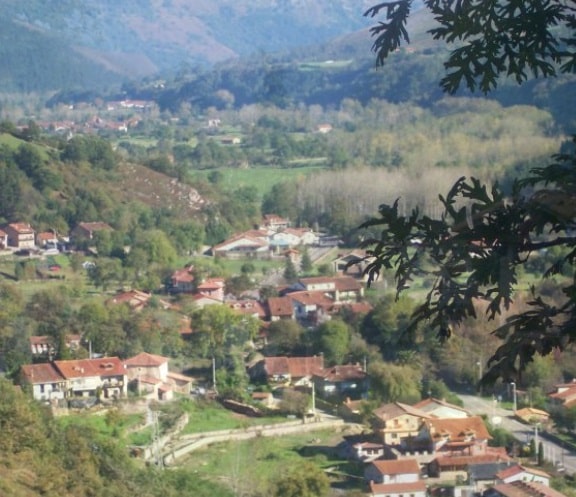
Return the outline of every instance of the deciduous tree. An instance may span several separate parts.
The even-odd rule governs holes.
[[[417,209],[403,216],[398,202],[380,206],[379,215],[363,224],[363,228],[377,228],[381,235],[365,241],[372,261],[367,270],[372,282],[385,270],[394,268],[398,294],[407,289],[413,278],[432,277],[432,286],[421,306],[416,309],[409,330],[424,322],[436,329],[440,339],[445,340],[468,318],[477,316],[479,301],[487,301],[487,315],[493,319],[511,306],[519,280],[519,269],[538,252],[555,247],[562,248],[547,268],[543,276],[570,274],[561,281],[563,300],[553,301],[534,291],[527,308],[507,318],[494,332],[503,342],[491,358],[483,381],[492,382],[499,378],[516,379],[535,355],[563,350],[576,340],[576,292],[574,283],[576,202],[576,155],[573,143],[566,145],[548,166],[533,169],[525,178],[517,180],[506,193],[497,185],[488,185],[475,178],[461,178],[440,198],[441,214],[435,217],[424,215]],[[501,75],[510,76],[522,84],[530,75],[551,77],[560,72],[573,72],[576,68],[576,11],[573,2],[552,1],[548,2],[513,0],[502,2],[496,0],[460,2],[428,0],[424,4],[439,25],[430,31],[434,38],[457,44],[445,65],[448,72],[441,83],[445,91],[454,93],[461,85],[487,92],[495,88]],[[372,29],[377,62],[381,63],[403,43],[409,40],[406,23],[413,0],[399,0],[379,3],[365,13],[371,17],[385,13],[385,20]]]

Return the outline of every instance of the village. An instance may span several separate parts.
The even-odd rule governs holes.
[[[250,402],[236,402],[231,399],[219,399],[225,407],[248,416],[260,416],[278,409],[287,390],[305,393],[310,400],[286,432],[326,428],[342,433],[342,442],[330,450],[337,456],[363,464],[361,489],[374,497],[423,497],[449,491],[451,496],[561,497],[560,493],[550,488],[551,474],[543,469],[544,462],[538,447],[516,449],[492,444],[490,419],[444,400],[429,397],[411,405],[400,402],[385,403],[375,407],[369,402],[371,383],[365,363],[327,364],[323,354],[307,356],[265,355],[268,329],[272,323],[295,321],[304,327],[312,329],[344,313],[366,314],[372,307],[365,298],[362,265],[366,263],[366,255],[359,250],[341,251],[331,262],[331,275],[300,277],[289,283],[280,279],[276,295],[262,298],[254,290],[241,299],[227,295],[224,278],[208,277],[196,282],[193,266],[174,269],[163,295],[156,295],[136,289],[121,291],[106,298],[106,305],[127,305],[132,312],[139,312],[154,300],[165,309],[179,314],[181,338],[186,341],[195,334],[195,323],[173,303],[173,296],[190,295],[199,310],[209,306],[226,306],[238,315],[250,317],[260,323],[253,344],[255,351],[245,365],[251,385]],[[169,402],[180,397],[218,397],[217,377],[199,379],[170,369],[171,358],[145,351],[130,357],[109,357],[96,350],[80,335],[66,336],[66,346],[73,359],[58,359],[57,345],[51,336],[30,336],[30,349],[34,363],[22,365],[18,383],[35,399],[50,406],[60,414],[115,405],[135,396],[146,402]],[[321,238],[309,228],[291,228],[289,221],[278,216],[268,214],[257,229],[237,234],[208,250],[210,256],[247,259],[278,257],[299,266],[304,248],[320,250],[334,243],[331,237]],[[38,233],[27,223],[9,223],[0,230],[0,246],[4,252],[38,259],[89,244],[99,230],[113,230],[106,222],[80,223],[65,237],[53,232]],[[162,446],[143,452],[165,464],[177,464],[179,457],[199,447],[198,440],[179,443],[176,431],[165,438]],[[509,415],[528,425],[550,426],[549,414],[539,409],[518,409],[515,390],[514,405]],[[568,408],[576,402],[576,383],[557,385],[549,395],[550,402]],[[223,440],[235,440],[233,434],[204,436],[203,445]],[[252,432],[254,436],[281,436],[281,427],[266,434],[268,427],[260,426]],[[98,257],[88,257],[82,267],[87,271],[98,264]]]

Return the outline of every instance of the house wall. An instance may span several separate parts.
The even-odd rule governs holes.
[[[374,497],[426,497],[426,491],[416,491],[410,493],[409,496],[405,493],[391,493],[387,492],[383,493],[376,493],[370,494]]]
[[[418,434],[421,421],[419,417],[408,415],[402,415],[387,421],[384,429],[382,429],[383,440],[386,445],[400,445],[403,439],[410,437],[416,437]]]
[[[34,384],[33,387],[33,397],[35,400],[44,401],[55,399],[63,399],[65,394],[65,390],[57,384]]]
[[[527,472],[522,472],[505,479],[503,483],[511,483],[517,481],[521,481],[541,483],[549,487],[549,478],[539,475],[532,474]]]

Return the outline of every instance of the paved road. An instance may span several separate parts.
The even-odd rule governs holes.
[[[534,437],[538,437],[538,442],[542,442],[545,459],[555,464],[563,465],[568,473],[572,474],[576,474],[576,453],[568,451],[552,441],[545,439],[543,435],[536,433],[533,427],[519,422],[514,419],[512,415],[512,411],[499,407],[497,402],[492,400],[470,395],[460,395],[465,407],[474,414],[483,414],[487,415],[494,425],[500,426],[513,434],[520,442],[527,443]]]

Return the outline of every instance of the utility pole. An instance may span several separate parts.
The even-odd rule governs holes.
[[[517,410],[517,397],[516,384],[515,382],[511,382],[510,385],[512,386],[513,400],[513,412],[514,414]]]

